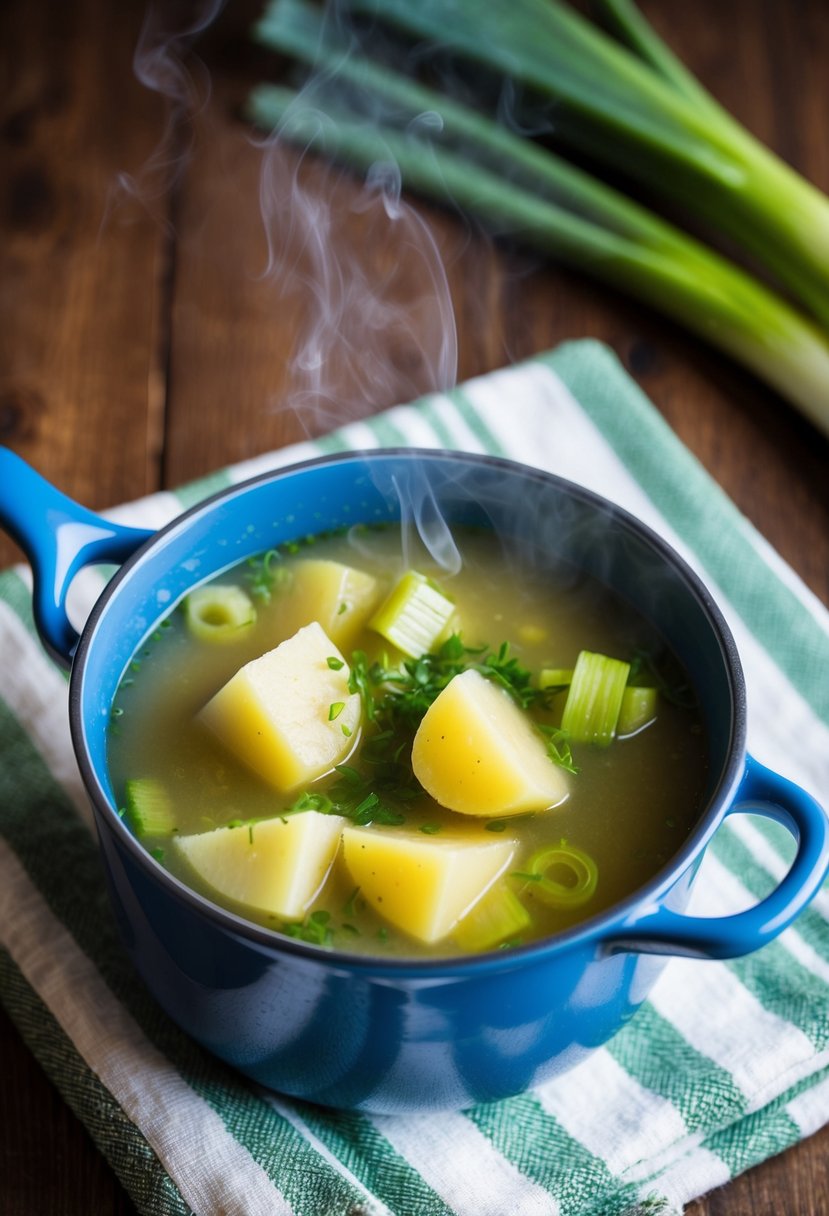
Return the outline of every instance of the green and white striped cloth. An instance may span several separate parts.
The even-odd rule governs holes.
[[[48,662],[34,635],[26,570],[0,574],[0,997],[29,1046],[101,1148],[142,1212],[300,1216],[516,1216],[680,1212],[684,1203],[813,1132],[829,1119],[829,901],[825,890],[792,929],[755,955],[733,963],[672,961],[633,1023],[573,1072],[518,1098],[457,1113],[390,1118],[335,1112],[261,1092],[203,1053],[162,1014],[134,976],[115,936],[83,792],[67,736],[66,681]],[[697,568],[712,589],[734,631],[748,677],[750,745],[756,757],[829,800],[829,616],[702,470],[603,346],[581,341],[463,387],[228,470],[178,493],[162,493],[112,513],[123,521],[157,526],[209,491],[269,468],[324,452],[402,444],[496,453],[550,469],[616,500],[658,530]],[[718,834],[703,867],[697,911],[714,915],[755,900],[786,871],[779,833],[766,823],[738,815]],[[100,574],[88,572],[78,593],[79,611],[100,591]]]

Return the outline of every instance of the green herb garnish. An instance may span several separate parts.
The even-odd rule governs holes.
[[[286,922],[281,925],[281,931],[290,937],[314,944],[328,947],[332,944],[333,932],[330,923],[331,918],[330,913],[324,910],[313,911],[303,922]]]

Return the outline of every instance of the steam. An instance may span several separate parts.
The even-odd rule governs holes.
[[[371,166],[360,189],[352,177],[289,145],[281,133],[291,120],[290,110],[280,128],[263,143],[260,206],[269,249],[265,274],[273,284],[278,313],[299,311],[302,319],[290,368],[294,386],[289,403],[309,434],[374,413],[377,409],[451,387],[457,373],[457,332],[447,275],[438,245],[425,220],[402,199],[400,174],[393,159],[378,160]],[[306,116],[313,103],[313,81],[297,101]],[[321,109],[315,117],[321,127],[329,120]]]
[[[213,24],[224,6],[226,0],[208,0],[199,4],[194,16],[192,4],[156,0],[148,6],[133,58],[133,70],[143,86],[166,100],[166,113],[162,133],[152,154],[137,173],[119,172],[106,212],[126,197],[137,201],[166,226],[167,221],[159,212],[159,203],[166,199],[185,173],[194,139],[195,119],[208,105],[211,92],[209,72],[191,52],[192,45],[201,34]]]
[[[273,389],[262,402],[262,410],[292,412],[307,438],[374,415],[384,408],[453,386],[457,373],[457,333],[449,283],[439,245],[426,219],[404,200],[399,169],[391,156],[379,156],[362,179],[332,165],[314,150],[313,138],[303,150],[285,136],[290,110],[280,127],[267,137],[251,141],[261,156],[259,208],[266,249],[262,264],[226,268],[239,276],[239,293],[270,294],[274,328],[281,327],[279,348],[291,350],[288,366],[274,367]],[[134,72],[144,86],[167,102],[164,128],[153,155],[136,173],[121,172],[113,195],[138,201],[164,224],[171,242],[170,259],[216,255],[204,239],[197,255],[191,231],[186,245],[173,248],[177,190],[187,169],[197,131],[208,130],[216,113],[209,108],[212,89],[208,70],[193,52],[193,44],[221,15],[225,0],[201,0],[197,8],[151,0],[134,56]],[[412,485],[400,488],[404,519],[419,531],[428,550],[448,571],[459,568],[459,554],[429,490]],[[313,72],[296,103],[306,117],[310,109],[321,130],[328,121],[321,98],[331,73]],[[423,113],[413,125],[427,131],[442,121],[436,113]],[[326,21],[339,22],[335,1],[326,9]],[[345,30],[344,49],[355,44],[351,33]],[[237,209],[244,222],[249,222],[247,206]],[[235,190],[237,183],[228,179],[222,189]]]

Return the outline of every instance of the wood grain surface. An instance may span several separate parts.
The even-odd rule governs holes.
[[[400,230],[364,204],[359,185],[347,177],[332,183],[324,165],[290,154],[276,169],[279,190],[333,188],[339,246],[385,294],[387,308],[418,319],[388,327],[372,350],[358,343],[352,320],[364,303],[345,295],[339,342],[322,346],[326,382],[302,349],[321,312],[319,287],[305,278],[305,255],[281,233],[279,270],[267,276],[268,248],[260,210],[262,153],[238,113],[246,89],[264,73],[280,70],[244,37],[257,4],[232,0],[197,45],[213,84],[197,68],[187,89],[202,98],[195,120],[137,79],[132,62],[146,12],[137,0],[5,0],[0,15],[0,437],[69,493],[96,509],[183,481],[433,388],[444,320],[429,302],[429,268]],[[609,343],[689,448],[818,597],[829,605],[829,444],[757,380],[642,306],[515,249],[496,245],[453,215],[409,198],[409,224],[427,224],[445,272],[457,329],[459,379],[485,372],[572,338],[592,335]],[[746,125],[825,190],[829,190],[829,6],[825,0],[647,0],[641,7],[703,81]],[[0,1212],[13,1216],[132,1213],[134,1208],[80,1124],[53,1089],[5,1016],[0,1016]],[[829,1215],[829,1129],[690,1206],[693,1216]],[[161,5],[174,28],[193,13],[190,6]],[[0,565],[20,556],[0,537]],[[155,57],[156,81],[176,82]]]

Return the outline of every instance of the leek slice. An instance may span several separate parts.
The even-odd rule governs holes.
[[[616,730],[619,736],[628,736],[636,733],[654,721],[657,713],[658,690],[652,687],[627,686],[623,693]]]
[[[161,782],[153,778],[139,778],[126,781],[126,814],[130,823],[138,837],[169,835],[176,831],[175,817],[173,803],[166,789]]]
[[[482,951],[517,937],[533,923],[530,913],[521,901],[505,883],[498,883],[485,895],[457,925],[452,936],[461,949],[470,953]]]
[[[233,585],[215,584],[195,589],[185,600],[185,615],[188,628],[195,637],[203,641],[222,643],[237,640],[242,632],[255,623],[256,611],[251,599],[241,587]]]
[[[549,905],[564,909],[575,908],[587,902],[595,892],[598,881],[598,870],[596,864],[588,854],[562,841],[558,845],[544,848],[535,853],[530,860],[527,873],[523,876],[531,881],[533,894]]]
[[[555,668],[545,668],[541,670],[539,677],[539,685],[540,689],[563,689],[569,687],[572,681],[573,673],[573,669]]]
[[[446,630],[455,610],[454,603],[440,591],[431,580],[414,570],[409,570],[401,578],[369,622],[371,628],[383,636],[405,654],[412,658],[417,658],[430,652]]]
[[[611,742],[616,732],[622,699],[630,670],[630,664],[606,656],[583,650],[578,657],[562,715],[562,728],[573,742],[592,743],[605,746]]]

